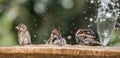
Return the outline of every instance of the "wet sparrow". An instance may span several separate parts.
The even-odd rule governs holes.
[[[76,32],[75,37],[76,41],[78,44],[85,45],[102,45],[98,42],[100,41],[97,41],[95,35],[94,37],[94,32],[92,30],[88,29],[80,29]]]
[[[19,45],[27,45],[31,44],[31,37],[29,31],[27,30],[27,26],[23,24],[18,24],[20,25],[16,26],[16,28],[18,32],[18,37]]]
[[[47,41],[47,44],[54,45],[61,45],[59,46],[66,44],[66,40],[65,39],[60,36],[62,36],[60,31],[58,29],[54,28],[55,29],[52,29],[50,37]]]

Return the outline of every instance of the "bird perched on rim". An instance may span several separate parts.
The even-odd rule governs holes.
[[[101,45],[99,41],[97,41],[95,35],[94,37],[94,32],[90,29],[80,29],[76,32],[75,36],[76,42],[81,45]]]
[[[59,46],[64,45],[66,44],[66,42],[65,38],[62,38],[62,34],[61,33],[58,29],[54,28],[53,28],[51,32],[50,38],[48,39],[46,43],[52,45],[61,45]]]
[[[31,44],[31,37],[26,25],[24,24],[20,24],[15,27],[17,29],[18,33],[18,38],[19,44],[20,46],[24,45],[28,45]]]

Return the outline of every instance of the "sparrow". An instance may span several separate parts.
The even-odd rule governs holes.
[[[61,33],[58,29],[54,28],[55,29],[52,29],[50,37],[47,41],[46,43],[50,45],[57,45],[61,46],[66,44],[66,42],[65,38],[62,38],[62,34]]]
[[[18,38],[19,44],[20,46],[27,45],[31,44],[31,37],[26,25],[24,24],[20,24],[15,27],[17,29],[18,33]]]
[[[95,36],[93,35],[95,35],[93,31],[90,29],[78,29],[75,35],[76,42],[81,45],[101,45],[99,41],[97,41]]]

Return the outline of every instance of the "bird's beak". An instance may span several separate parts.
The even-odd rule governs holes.
[[[18,29],[18,27],[15,27],[15,29]]]

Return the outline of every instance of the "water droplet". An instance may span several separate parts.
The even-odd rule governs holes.
[[[60,26],[58,26],[58,29],[60,29]]]
[[[94,2],[95,1],[91,0],[90,3],[93,4]]]
[[[116,27],[115,30],[119,30],[119,27]]]
[[[40,2],[47,3],[49,0],[40,0]],[[39,0],[38,0],[39,1]]]
[[[88,27],[89,28],[93,25],[91,24],[89,24]]]
[[[120,40],[120,35],[119,38]]]
[[[89,7],[90,9],[92,8],[90,7]]]
[[[94,16],[94,18],[97,18],[97,16]]]
[[[113,44],[110,44],[111,47]]]
[[[73,37],[71,36],[67,36],[67,40],[68,38],[69,40]]]
[[[23,4],[27,2],[29,0],[16,0],[18,3]]]
[[[113,38],[115,38],[114,34],[112,37]]]
[[[88,1],[90,0],[85,0]]]
[[[65,34],[65,32],[61,32],[64,34]]]
[[[89,18],[89,22],[90,20],[92,23],[93,19],[94,18]]]
[[[70,32],[73,33],[73,31]]]
[[[36,35],[34,35],[34,38],[36,38]]]
[[[47,41],[48,40],[44,40],[45,44]]]
[[[34,19],[34,22],[38,21],[36,20],[38,19]]]
[[[117,24],[120,26],[120,23]]]
[[[98,0],[97,3],[100,3],[100,1]]]
[[[83,14],[86,14],[86,11],[84,11]]]
[[[97,23],[97,20],[94,22]]]
[[[119,8],[120,4],[119,3],[116,4]]]
[[[112,15],[112,13],[108,13],[107,12],[106,17],[110,18]]]
[[[73,0],[60,0],[60,3],[62,7],[66,9],[70,9],[73,8],[74,4]]]
[[[35,24],[35,27],[37,27],[37,24]]]
[[[48,33],[45,33],[45,36],[48,36]]]
[[[87,18],[89,17],[85,17],[85,20],[89,19]]]
[[[37,2],[34,6],[34,11],[39,14],[42,14],[46,12],[46,7],[43,3]]]
[[[75,25],[75,23],[72,23],[72,25]]]
[[[104,31],[104,36],[107,37],[108,37],[108,31],[106,31],[108,30]]]

